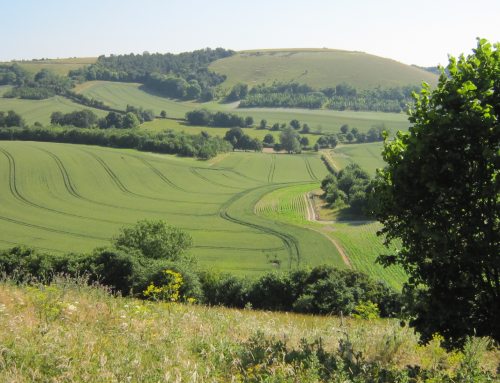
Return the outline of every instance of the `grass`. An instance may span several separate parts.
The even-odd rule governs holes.
[[[335,164],[341,168],[346,166],[351,163],[356,163],[372,176],[374,176],[377,168],[383,168],[385,165],[381,155],[383,147],[383,142],[373,142],[375,143],[353,144],[338,145],[335,149],[329,151],[331,157]]]
[[[12,61],[11,63],[16,63],[29,72],[36,73],[43,69],[48,69],[55,73],[62,75],[67,75],[70,70],[78,69],[86,65],[92,64],[96,62],[97,58],[93,57],[84,57],[78,58],[74,58],[58,59],[46,59],[26,61]]]
[[[242,51],[230,57],[221,59],[212,63],[208,68],[218,73],[226,75],[227,79],[222,85],[228,88],[239,82],[245,83],[251,86],[263,83],[270,83],[274,81],[287,82],[293,81],[310,85],[315,88],[333,87],[345,82],[359,89],[370,89],[379,85],[383,87],[391,87],[411,84],[420,85],[423,80],[431,84],[437,84],[437,76],[418,68],[400,63],[396,61],[360,52],[323,49],[276,49],[267,50]]]
[[[189,232],[195,241],[192,253],[202,265],[212,265],[224,271],[250,275],[272,270],[274,266],[268,262],[269,255],[276,256],[286,268],[336,262],[335,250],[327,239],[318,234],[296,226],[273,221],[255,215],[253,208],[261,196],[284,186],[316,183],[327,173],[318,155],[272,155],[261,153],[232,153],[224,155],[212,162],[205,162],[171,156],[78,145],[28,142],[13,142],[1,141],[0,149],[0,246],[5,247],[22,244],[55,252],[88,251],[95,247],[108,244],[109,239],[120,227],[144,218],[160,218]]]
[[[311,343],[320,339],[326,353],[338,356],[341,342],[349,342],[363,362],[377,364],[379,368],[402,369],[409,365],[431,370],[448,371],[456,370],[464,358],[462,353],[452,352],[448,353],[440,347],[438,338],[427,346],[419,346],[414,332],[407,327],[401,327],[397,320],[369,320],[276,313],[175,304],[156,303],[127,298],[112,297],[103,289],[61,280],[51,286],[17,286],[7,282],[0,282],[0,342],[2,349],[0,356],[0,382],[155,382],[160,381],[193,382],[258,382],[269,374],[276,381],[290,381],[313,382],[324,381],[306,374],[308,365],[313,373],[316,365],[286,363],[284,356],[257,366],[262,352],[265,356],[279,341],[288,348],[299,349],[304,342]],[[494,374],[499,355],[497,349],[484,350],[485,341],[477,338],[473,343],[478,346],[474,357],[479,360],[481,368]],[[249,361],[244,357],[250,353],[256,362]]]
[[[50,114],[56,111],[66,113],[77,110],[90,109],[99,116],[102,117],[108,113],[100,110],[87,107],[73,102],[61,96],[57,96],[42,100],[30,100],[6,98],[2,98],[1,95],[10,87],[0,86],[0,110],[3,111],[13,110],[22,116],[28,124],[34,124],[35,122],[39,122],[43,124],[50,124]]]

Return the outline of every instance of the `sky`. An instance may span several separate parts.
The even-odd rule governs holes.
[[[243,0],[42,0],[0,0],[1,26],[0,62],[18,59],[84,57],[114,54],[151,52],[174,53],[210,47],[221,47],[236,50],[267,48],[327,48],[360,51],[397,60],[404,63],[425,66],[446,65],[448,54],[456,56],[462,53],[469,54],[476,45],[476,37],[482,37],[494,42],[500,42],[500,0],[411,0]]]

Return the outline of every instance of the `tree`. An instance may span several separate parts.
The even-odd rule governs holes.
[[[269,133],[267,134],[266,134],[263,140],[264,143],[269,144],[274,144],[275,140],[273,135]]]
[[[299,141],[300,137],[298,133],[291,127],[286,127],[280,134],[280,140],[281,148],[285,150],[289,153],[300,153],[301,149],[300,143]]]
[[[209,125],[211,118],[211,113],[204,109],[199,109],[201,110],[197,110],[191,111],[186,113],[186,120],[192,125],[206,126]]]
[[[349,131],[349,126],[347,124],[343,124],[340,129],[342,134],[347,134]]]
[[[429,340],[436,331],[445,337],[448,346],[460,345],[468,335],[489,336],[500,341],[500,207],[499,203],[500,181],[500,43],[493,47],[485,40],[478,40],[477,48],[471,56],[450,59],[447,69],[449,77],[442,71],[437,88],[432,92],[426,84],[420,94],[415,96],[415,106],[409,113],[409,120],[412,125],[408,133],[398,132],[394,141],[385,141],[383,155],[388,166],[379,173],[372,195],[373,209],[376,217],[383,225],[382,234],[386,235],[387,242],[398,239],[402,246],[398,253],[379,257],[380,262],[386,265],[400,264],[409,276],[404,288],[409,306],[410,322],[421,334],[423,341]]]
[[[162,110],[160,113],[160,117],[164,119],[167,117],[167,114],[165,110]]]
[[[290,121],[290,125],[293,129],[298,130],[299,130],[301,126],[299,121],[296,119],[294,119]]]
[[[124,227],[120,229],[120,233],[112,241],[114,246],[119,249],[125,249],[138,250],[145,258],[160,259],[167,259],[175,261],[183,258],[184,253],[192,244],[192,240],[191,236],[180,229],[169,225],[164,220],[141,220],[131,227]]]
[[[248,115],[245,119],[245,123],[244,121],[245,127],[251,127],[253,125],[254,121],[253,117],[249,116]]]
[[[267,120],[263,119],[260,122],[259,129],[266,129],[267,124]]]
[[[306,137],[302,137],[300,140],[300,145],[303,147],[307,147],[309,144],[309,139]]]
[[[301,133],[306,134],[310,133],[310,128],[307,123],[304,123],[302,127]]]
[[[123,122],[122,124],[123,128],[127,129],[136,127],[140,124],[139,120],[135,114],[131,112],[128,112],[123,118]]]

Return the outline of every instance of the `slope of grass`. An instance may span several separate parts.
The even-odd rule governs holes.
[[[383,142],[376,142],[374,143],[352,144],[340,145],[334,149],[329,151],[332,159],[340,168],[344,167],[351,163],[356,163],[359,165],[372,176],[374,176],[377,168],[383,168],[385,165],[381,155],[383,147]]]
[[[274,81],[287,82],[293,81],[306,84],[316,88],[322,88],[336,85],[345,82],[359,89],[369,89],[377,86],[390,87],[412,84],[419,85],[424,81],[433,84],[437,83],[437,76],[421,69],[400,63],[396,61],[360,52],[323,49],[277,49],[267,50],[242,51],[233,56],[215,61],[208,68],[228,77],[223,86],[230,87],[239,82],[246,83],[252,86],[263,83],[270,83]]]
[[[71,112],[76,110],[89,109],[101,117],[105,116],[107,112],[100,110],[84,106],[73,102],[63,97],[59,96],[52,97],[44,100],[28,100],[20,99],[2,98],[1,94],[8,88],[4,87],[0,87],[0,111],[13,110],[22,116],[27,123],[30,124],[37,122],[44,124],[50,124],[50,116],[52,112],[59,111],[65,113]]]
[[[68,251],[87,251],[95,247],[105,245],[121,226],[133,224],[137,219],[150,218],[163,219],[188,231],[194,238],[192,253],[203,264],[210,264],[220,269],[241,274],[261,273],[274,267],[268,262],[269,255],[277,256],[286,268],[332,262],[332,247],[327,239],[302,228],[265,219],[254,215],[253,208],[262,195],[284,186],[315,182],[327,173],[317,155],[302,156],[276,155],[253,153],[231,153],[209,163],[170,156],[88,146],[46,143],[1,141],[0,146],[0,240],[2,248],[22,244],[57,252]],[[310,167],[316,169],[313,176]]]
[[[92,64],[96,62],[97,58],[93,57],[82,57],[78,58],[74,58],[56,59],[48,59],[25,61],[13,61],[9,63],[16,63],[26,70],[32,73],[36,73],[43,69],[48,69],[58,74],[63,75],[67,75],[70,70],[74,70],[82,67],[88,65]]]
[[[395,320],[364,320],[345,318],[309,316],[284,313],[276,313],[147,302],[134,299],[112,297],[100,288],[92,288],[66,281],[60,281],[50,286],[16,286],[7,282],[0,282],[0,342],[2,349],[0,356],[0,382],[155,382],[166,381],[189,382],[269,381],[269,376],[275,381],[323,382],[316,373],[317,363],[286,363],[283,354],[260,365],[260,358],[284,347],[298,349],[304,345],[320,341],[325,353],[338,356],[339,345],[347,340],[362,361],[376,363],[380,368],[403,369],[408,365],[429,369],[448,371],[456,370],[463,356],[456,353],[448,353],[440,347],[438,339],[425,346],[419,346],[415,333]],[[499,350],[484,351],[484,342],[476,338],[476,354],[482,368],[495,374]]]

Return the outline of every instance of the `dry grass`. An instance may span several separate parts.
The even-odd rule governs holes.
[[[242,345],[259,331],[265,339],[283,340],[288,346],[298,347],[301,339],[313,340],[321,338],[326,350],[333,352],[338,348],[339,340],[348,336],[355,350],[361,351],[365,359],[393,367],[403,367],[409,364],[427,367],[438,364],[453,369],[460,359],[456,354],[447,354],[435,344],[425,347],[418,346],[416,336],[409,328],[401,328],[395,320],[370,321],[266,312],[147,302],[133,299],[112,297],[104,289],[88,287],[63,280],[54,285],[37,287],[17,287],[8,282],[0,283],[0,382],[157,382],[189,382],[245,381],[241,374],[239,357]],[[483,356],[483,367],[493,369],[499,354],[490,351]]]

